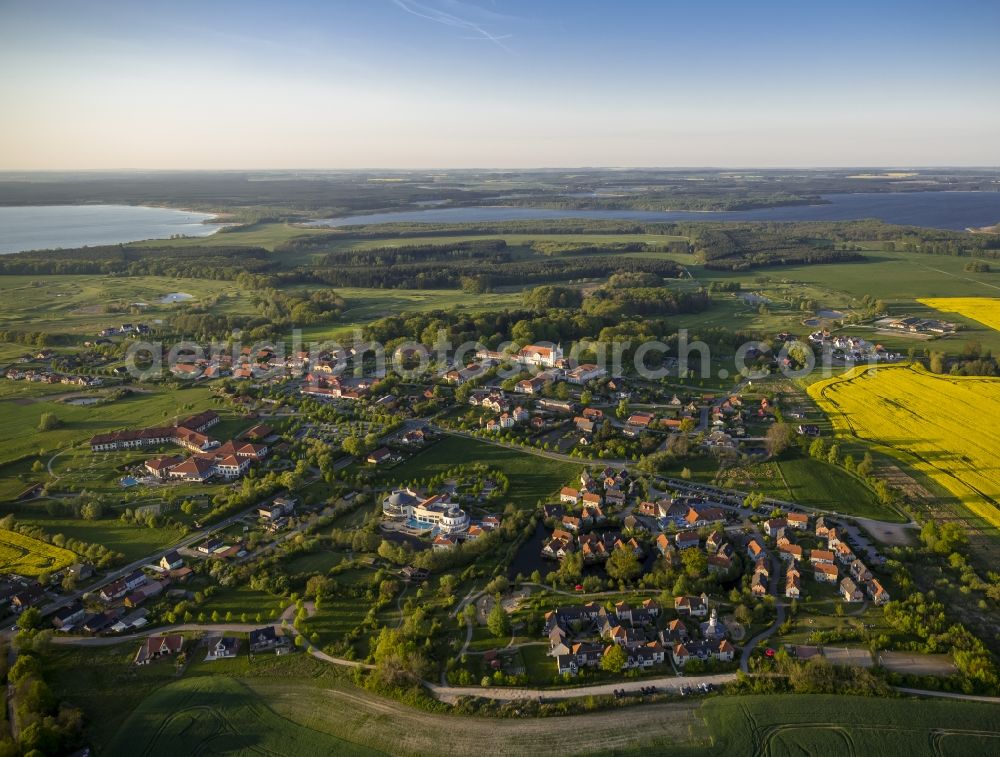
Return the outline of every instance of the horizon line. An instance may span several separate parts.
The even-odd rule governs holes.
[[[19,173],[74,173],[147,172],[171,173],[210,172],[244,172],[248,171],[269,172],[310,171],[341,172],[377,171],[390,172],[447,171],[482,171],[505,172],[528,171],[612,171],[644,170],[649,171],[745,171],[752,170],[773,171],[844,170],[918,171],[952,169],[969,169],[1000,170],[1000,164],[954,163],[946,164],[904,165],[900,164],[804,165],[609,165],[520,166],[500,167],[483,165],[477,166],[442,166],[402,167],[380,166],[350,167],[293,166],[285,167],[227,167],[197,168],[193,167],[171,168],[146,167],[72,168],[0,168],[0,174]]]

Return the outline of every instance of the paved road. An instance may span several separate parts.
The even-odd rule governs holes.
[[[478,600],[485,592],[482,590],[476,591],[474,586],[461,601],[452,612],[451,616],[457,618],[467,605]],[[471,643],[474,633],[474,624],[470,619],[466,618],[466,636],[462,646],[455,656],[456,661],[460,660],[462,656],[466,654]],[[441,684],[446,685],[446,671],[442,671],[441,678]]]
[[[550,700],[567,699],[591,695],[613,695],[615,690],[634,692],[644,687],[654,686],[658,689],[678,694],[682,686],[697,686],[703,683],[709,683],[718,686],[736,679],[736,673],[726,673],[712,675],[682,676],[637,679],[589,686],[554,689],[509,688],[505,687],[470,687],[440,686],[425,682],[426,686],[437,699],[450,700],[463,696],[472,696],[502,701],[519,700]]]
[[[1000,704],[1000,697],[995,697],[948,692],[917,689],[902,687],[892,687],[898,692],[919,696],[934,697],[989,703],[992,704]]]
[[[137,641],[148,637],[183,631],[201,631],[215,633],[247,633],[262,627],[267,623],[259,624],[227,623],[225,624],[181,624],[170,626],[160,626],[149,630],[126,635],[101,637],[102,636],[90,637],[54,635],[51,639],[52,644],[89,647],[111,646],[132,641]],[[273,624],[277,621],[269,621]]]
[[[253,624],[229,623],[227,624],[182,624],[157,628],[133,634],[113,637],[97,637],[53,636],[52,642],[59,645],[90,647],[110,646],[140,640],[147,637],[185,631],[196,631],[212,633],[247,633],[268,624]],[[332,657],[310,643],[305,650],[312,656],[329,664],[354,668],[373,669],[373,665],[357,661]],[[293,625],[288,628],[296,635],[300,635]],[[273,624],[277,621],[269,621]]]
[[[224,529],[256,510],[258,505],[254,505],[213,525],[192,533],[170,546],[105,574],[100,580],[74,592],[42,608],[42,615],[48,615],[80,598],[86,593],[91,592],[146,565],[157,564],[162,556],[172,551],[188,547],[214,533]]]
[[[458,687],[424,682],[429,691],[438,699],[453,700],[462,696],[472,696],[503,701],[528,699],[559,700],[591,695],[613,695],[615,690],[634,692],[647,685],[678,694],[683,686],[697,686],[706,682],[718,686],[735,680],[736,673],[649,678],[577,687],[554,689]],[[112,637],[91,637],[53,636],[53,644],[92,647],[110,646],[143,639],[150,636],[183,631],[198,631],[212,633],[246,633],[261,626],[258,624],[227,623],[223,624],[181,624],[153,629],[129,635]],[[1000,697],[993,697],[895,687],[901,693],[913,695],[1000,704]],[[333,657],[310,644],[306,652],[327,664],[373,670],[373,665],[357,661]],[[774,626],[754,638],[746,647],[744,653],[772,632],[783,620],[778,620]],[[779,605],[779,616],[783,617],[784,606]]]
[[[530,582],[526,581],[521,584],[523,586],[533,586],[551,593],[574,597],[580,599],[587,599],[595,597],[608,596],[619,596],[622,592],[619,590],[611,591],[589,592],[581,592],[557,589],[545,584]],[[661,589],[635,589],[628,592],[631,594],[646,594],[657,595],[663,592]]]
[[[770,638],[785,621],[785,607],[780,598],[778,593],[780,577],[780,563],[775,556],[770,555],[771,571],[769,593],[775,597],[776,617],[774,623],[750,639],[743,647],[740,662],[740,668],[744,673],[749,672],[749,661],[755,648],[760,644]]]
[[[580,458],[561,453],[538,449],[530,446],[518,446],[487,437],[477,436],[468,432],[442,428],[428,423],[438,433],[467,438],[533,455],[563,462],[568,462],[579,465],[606,465],[614,467],[633,467],[636,461],[622,459],[594,459]],[[766,497],[764,503],[784,509],[793,508],[810,511],[815,514],[826,514],[856,521],[863,524],[871,530],[880,526],[892,526],[898,528],[915,528],[916,524],[892,524],[872,519],[856,518],[832,511],[809,507],[795,502]],[[747,492],[694,483],[680,479],[666,479],[672,488],[694,494],[743,499],[747,496]],[[863,534],[853,525],[846,522],[845,526],[852,535],[866,541]]]
[[[485,443],[533,455],[563,462],[567,462],[579,465],[605,465],[615,467],[628,467],[634,465],[634,461],[621,459],[610,459],[602,458],[591,460],[586,458],[574,457],[570,455],[536,448],[531,446],[518,446],[485,436],[478,436],[468,432],[449,429],[433,426],[435,432],[472,439]]]
[[[189,534],[177,542],[156,552],[103,575],[99,580],[75,591],[42,608],[41,613],[46,616],[79,599],[86,593],[92,592],[111,582],[147,565],[156,565],[163,556],[169,552],[186,548],[216,532],[223,530],[257,510],[260,503],[270,499],[270,495],[243,510],[216,523]],[[267,546],[272,546],[292,535],[285,533]],[[315,476],[305,482],[311,485],[319,476]],[[6,630],[2,635],[11,635],[12,631]],[[296,530],[303,528],[306,524],[300,524]]]

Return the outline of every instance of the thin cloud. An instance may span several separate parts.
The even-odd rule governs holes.
[[[463,15],[450,12],[412,0],[393,0],[395,5],[409,14],[446,26],[470,33],[465,39],[479,39],[489,41],[509,53],[514,52],[502,42],[513,37],[509,34],[495,34],[489,31],[479,22],[467,17],[471,13],[485,13],[495,18],[501,18],[500,16],[473,5],[453,1],[448,4]]]

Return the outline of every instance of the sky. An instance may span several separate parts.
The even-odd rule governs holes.
[[[995,0],[787,2],[776,0],[646,2],[575,0],[329,0],[325,2],[230,0],[0,0],[0,170],[121,169],[206,169],[507,168],[609,166],[685,167],[934,166],[1000,166],[1000,3]]]

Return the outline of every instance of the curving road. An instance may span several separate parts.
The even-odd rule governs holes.
[[[778,593],[780,577],[780,562],[774,555],[770,555],[771,569],[769,592],[775,597],[776,619],[771,625],[751,638],[743,647],[740,660],[740,668],[745,673],[749,672],[749,661],[755,648],[760,644],[770,638],[785,621],[785,606],[782,602]]]
[[[592,459],[577,457],[566,454],[540,449],[530,446],[519,446],[485,436],[478,436],[468,432],[449,429],[429,424],[436,433],[438,433],[470,439],[492,445],[558,461],[572,463],[576,465],[605,465],[617,467],[628,467],[634,465],[634,461],[621,459],[599,458]]]
[[[719,686],[736,679],[736,673],[717,674],[634,679],[603,684],[555,689],[539,689],[510,687],[469,687],[443,686],[425,682],[425,685],[436,698],[446,701],[465,696],[471,696],[501,701],[524,700],[553,700],[568,699],[593,695],[614,695],[615,691],[637,692],[644,687],[654,686],[659,690],[677,694],[683,686],[697,686],[704,683]]]
[[[471,696],[499,701],[528,700],[560,700],[592,695],[614,695],[615,691],[635,692],[650,685],[668,693],[678,694],[683,686],[698,686],[705,683],[719,686],[737,679],[735,672],[707,675],[663,677],[638,679],[595,685],[555,689],[462,687],[436,684],[424,680],[425,687],[440,701],[453,701],[460,697]],[[118,637],[85,637],[53,636],[53,644],[96,647],[113,645],[171,632],[186,631],[200,631],[222,633],[248,632],[261,626],[253,624],[181,624]],[[1000,704],[1000,697],[994,697],[899,687],[892,687],[898,692],[914,696],[931,697]],[[329,664],[368,670],[374,669],[373,665],[353,660],[332,657],[309,643],[305,650],[315,658]],[[744,649],[749,649],[771,633],[777,624],[756,637]],[[301,636],[293,626],[289,628]],[[779,605],[782,616],[784,607]]]

